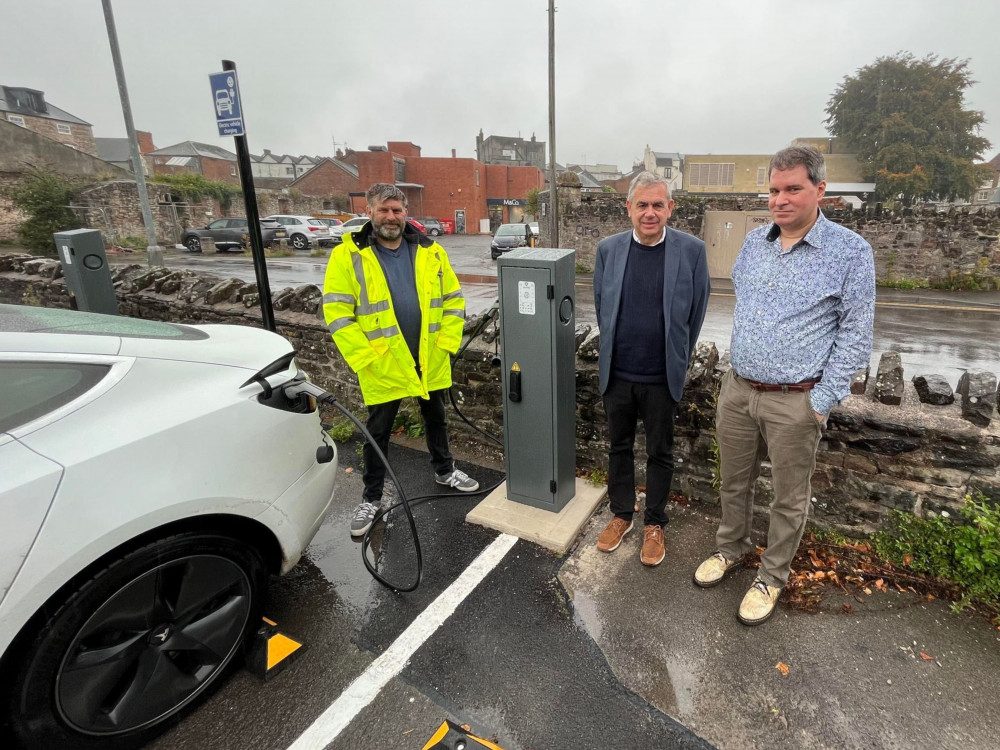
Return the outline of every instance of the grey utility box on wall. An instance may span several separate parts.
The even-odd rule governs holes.
[[[575,250],[537,248],[516,250],[502,255],[498,260],[502,365],[505,464],[508,500],[556,512],[562,509],[575,493]]]
[[[55,233],[53,236],[68,288],[75,301],[75,308],[82,311],[118,315],[118,305],[100,230],[91,229],[79,229]]]

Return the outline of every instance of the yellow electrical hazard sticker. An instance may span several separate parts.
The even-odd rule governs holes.
[[[516,361],[512,364],[511,368],[511,372],[518,372],[522,371],[519,365]]]

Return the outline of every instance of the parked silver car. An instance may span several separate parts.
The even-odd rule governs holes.
[[[322,220],[303,215],[272,215],[265,218],[277,221],[286,228],[291,246],[298,251],[308,249],[311,245],[326,246],[334,244],[328,227]]]

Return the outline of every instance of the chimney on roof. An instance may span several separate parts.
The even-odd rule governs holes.
[[[146,131],[136,131],[137,139],[140,153],[145,154],[157,150],[153,141],[151,133]]]
[[[451,154],[452,158],[456,158],[456,149],[452,148],[454,149],[451,149]]]
[[[264,150],[263,148],[263,155],[265,155],[266,156],[271,154],[271,152],[270,150],[265,148]]]

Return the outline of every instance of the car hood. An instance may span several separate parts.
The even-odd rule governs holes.
[[[494,237],[493,244],[499,247],[515,247],[524,242],[524,238],[517,236],[503,236],[499,237]]]
[[[235,325],[196,325],[187,327],[206,334],[205,338],[192,339],[167,339],[121,338],[120,355],[144,358],[207,363],[248,369],[256,371],[292,351],[292,346],[282,336],[262,329]]]

